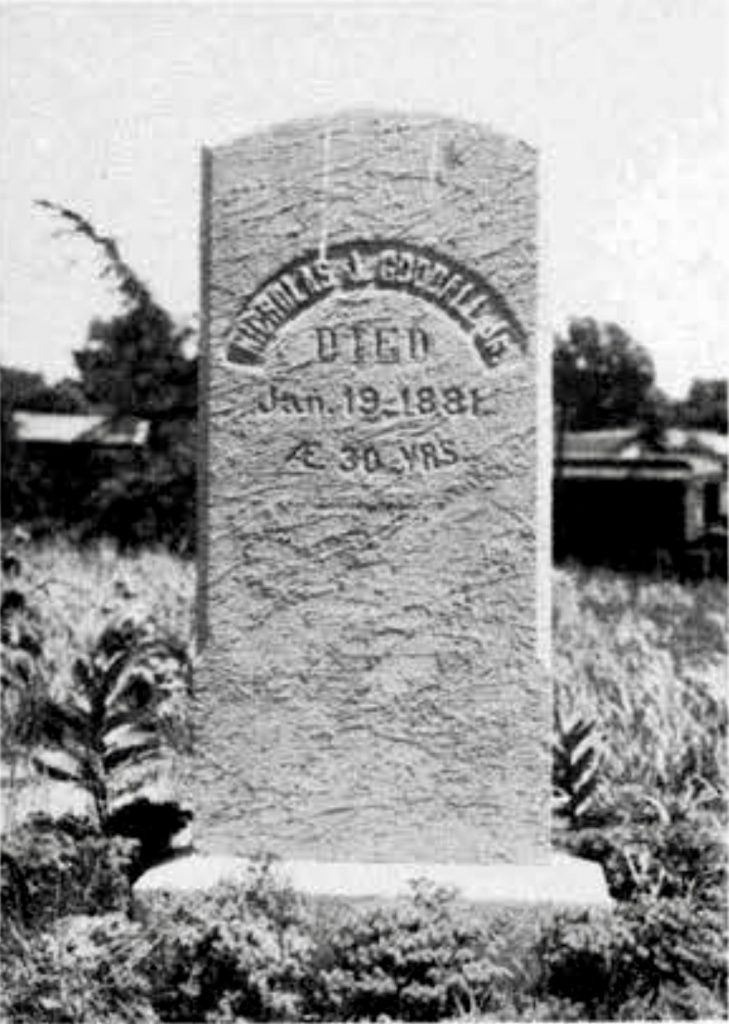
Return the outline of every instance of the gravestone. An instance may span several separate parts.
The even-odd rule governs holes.
[[[243,857],[262,850],[296,861],[469,864],[544,862],[548,857],[550,687],[537,656],[536,156],[529,145],[453,119],[363,114],[284,125],[204,154],[202,443],[199,626],[206,645],[197,681],[201,733],[193,776],[198,847]]]

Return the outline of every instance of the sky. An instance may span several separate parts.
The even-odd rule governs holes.
[[[573,315],[617,322],[653,354],[659,387],[678,398],[695,378],[727,375],[729,171],[727,157],[726,0],[501,0],[421,4],[414,2],[217,4],[145,3],[0,3],[0,123],[3,141],[0,171],[0,357],[3,363],[43,371],[51,380],[73,372],[72,350],[82,346],[91,318],[109,315],[119,307],[88,242],[58,234],[59,223],[32,204],[41,197],[76,209],[118,241],[126,258],[176,317],[188,319],[198,308],[200,150],[277,122],[360,107],[432,112],[481,122],[535,144],[540,154],[540,344],[548,345]]]

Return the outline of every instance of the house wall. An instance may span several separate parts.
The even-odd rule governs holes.
[[[653,569],[662,551],[675,558],[684,547],[687,504],[684,484],[679,481],[631,480],[555,480],[554,495],[554,555],[559,560],[573,556],[587,563]]]

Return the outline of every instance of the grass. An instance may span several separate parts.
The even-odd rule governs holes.
[[[701,788],[709,799],[725,783],[727,714],[726,689],[726,583],[714,579],[691,585],[647,578],[634,579],[607,572],[585,571],[574,567],[554,570],[553,665],[556,701],[562,715],[595,720],[602,753],[602,799],[611,800],[611,791],[634,786],[658,799]],[[72,662],[115,612],[124,609],[153,621],[160,630],[192,643],[194,626],[195,564],[160,550],[121,555],[108,545],[80,550],[62,542],[31,545],[22,551],[23,585],[29,604],[38,610],[52,689],[62,688],[70,676]]]
[[[98,637],[110,616],[124,608],[154,621],[161,631],[189,641],[192,637],[194,617],[195,566],[194,561],[183,560],[162,550],[120,555],[109,545],[80,549],[65,543],[47,543],[28,547],[22,551],[24,587],[29,601],[40,613],[48,655],[54,667],[54,677],[60,685],[69,678],[71,662],[85,643]]]
[[[726,584],[719,581],[686,584],[570,568],[554,569],[553,662],[555,696],[565,734],[578,723],[574,771],[578,774],[582,747],[595,746],[589,769],[598,781],[581,787],[587,798],[555,841],[583,856],[601,850],[609,882],[622,890],[614,917],[606,923],[565,920],[543,934],[532,988],[512,986],[514,1002],[480,1019],[551,1019],[715,1016],[725,999],[723,914],[721,845],[726,819],[727,711]],[[281,983],[285,1003],[292,971],[298,999],[309,972],[307,928],[294,936],[304,947],[282,964],[259,951],[282,936],[280,914],[240,923],[235,893],[220,905],[237,923],[231,932],[219,932],[222,910],[206,906],[181,930],[187,907],[177,909],[168,931],[155,939],[169,954],[156,991],[159,950],[147,964],[160,1017],[151,1011],[141,974],[126,975],[129,950],[118,957],[118,977],[108,966],[110,948],[137,950],[152,938],[122,916],[117,923],[93,909],[89,927],[104,934],[82,959],[76,938],[67,946],[63,921],[28,938],[15,963],[14,997],[28,990],[30,967],[37,972],[29,1005],[42,1005],[40,1019],[84,1020],[90,1014],[116,1021],[129,1019],[174,1020],[183,994],[194,1005],[215,1007],[211,1020],[233,1020],[220,979],[233,970],[238,999],[256,977],[253,993],[263,1007],[268,986]],[[37,616],[43,643],[43,680],[55,694],[63,694],[74,661],[118,611],[135,614],[189,644],[194,642],[195,565],[162,551],[122,556],[107,546],[81,551],[60,542],[23,548],[20,585]],[[440,940],[441,917],[428,912],[422,922],[423,948],[406,948],[409,932],[389,910],[362,945],[358,918],[349,963],[340,933],[317,969],[329,1000],[352,1000],[362,987],[365,1009],[372,1004],[368,985],[387,995],[396,980],[390,965],[414,956],[426,972],[414,990],[416,1007],[446,997],[462,966],[448,970],[442,993],[428,972],[433,962],[450,964],[451,939]],[[488,956],[472,965],[485,992],[499,991]],[[51,809],[60,783],[27,786],[27,790],[43,797],[41,809]],[[272,1003],[263,1016],[291,1016]],[[398,995],[395,1014],[409,1018]],[[67,791],[56,810],[69,808]],[[586,995],[577,997],[581,977]]]
[[[615,574],[560,569],[555,572],[553,616],[555,697],[561,711],[595,720],[602,746],[603,799],[615,803],[615,790],[636,790],[643,798],[661,802],[678,799],[709,800],[721,797],[726,781],[727,683],[726,584],[714,579],[687,585],[666,581],[627,579]]]

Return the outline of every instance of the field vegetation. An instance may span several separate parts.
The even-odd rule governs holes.
[[[402,904],[324,915],[274,880],[266,862],[252,869],[249,885],[163,906],[151,921],[131,919],[131,883],[144,867],[160,858],[188,820],[175,787],[176,767],[190,753],[190,670],[194,660],[194,562],[153,550],[121,555],[111,547],[80,549],[53,541],[5,547],[3,579],[3,1017],[10,1021],[182,1021],[396,1019],[691,1019],[726,1016],[726,585],[718,580],[692,584],[563,568],[554,574],[554,844],[602,863],[615,904],[612,914],[552,911],[529,934],[509,912],[476,918],[449,894],[417,886]]]

